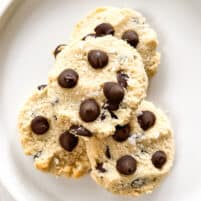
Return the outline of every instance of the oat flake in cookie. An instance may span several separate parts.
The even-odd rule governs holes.
[[[77,40],[84,38],[86,40],[93,37],[101,37],[107,35],[113,35],[128,42],[132,47],[136,48],[141,55],[142,56],[146,71],[149,77],[153,76],[157,72],[158,66],[160,62],[160,54],[156,51],[158,44],[157,35],[155,31],[151,28],[144,17],[140,13],[130,9],[126,8],[102,7],[91,12],[76,25],[72,34],[72,41],[76,39]]]
[[[90,167],[87,155],[86,150],[85,142],[81,139],[74,135],[70,131],[70,122],[61,120],[54,112],[55,108],[55,100],[51,101],[47,96],[47,87],[39,87],[29,98],[24,105],[21,110],[19,115],[18,126],[20,134],[20,138],[22,146],[24,150],[25,154],[33,156],[34,164],[35,167],[43,171],[52,173],[59,176],[73,177],[76,178],[88,173]]]
[[[174,150],[173,133],[167,117],[161,110],[157,108],[150,102],[143,100],[129,124],[121,127],[116,127],[116,131],[114,135],[101,140],[94,137],[87,142],[87,151],[92,169],[91,176],[97,183],[109,191],[118,194],[138,196],[138,195],[146,193],[151,193],[161,182],[171,169],[174,156]],[[151,115],[147,115],[143,118],[144,111],[149,111]],[[141,117],[141,122],[137,121],[139,117]],[[155,120],[153,122],[153,115]],[[145,127],[141,125],[148,125]],[[149,124],[146,122],[152,122]]]
[[[71,43],[62,50],[56,59],[56,67],[51,70],[48,79],[48,95],[51,101],[58,100],[56,105],[55,103],[55,110],[59,118],[70,121],[72,125],[86,129],[90,132],[90,136],[84,135],[80,135],[80,132],[74,132],[75,135],[86,138],[85,139],[95,135],[101,138],[114,134],[116,125],[126,125],[130,120],[132,111],[136,109],[141,101],[146,95],[148,80],[141,57],[138,52],[124,41],[108,35],[108,36],[93,38],[90,40],[79,40]]]

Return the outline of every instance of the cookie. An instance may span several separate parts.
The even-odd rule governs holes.
[[[112,35],[116,37],[124,40],[128,42],[132,47],[136,48],[141,55],[144,63],[146,71],[149,77],[153,76],[157,72],[158,66],[160,62],[160,54],[156,51],[158,44],[157,35],[155,31],[151,28],[144,17],[140,13],[128,8],[103,7],[102,7],[96,9],[90,13],[75,26],[71,39],[74,40],[82,39],[85,40],[92,37],[98,37],[106,35]]]
[[[137,108],[142,99],[146,96],[146,92],[148,83],[148,79],[140,56],[137,51],[124,41],[111,36],[104,36],[106,37],[95,38],[83,41],[79,40],[64,47],[61,52],[57,55],[55,67],[49,74],[48,81],[48,95],[51,101],[57,100],[58,104],[54,104],[60,118],[69,120],[74,126],[81,126],[90,131],[92,135],[96,135],[101,138],[113,134],[116,125],[124,125],[130,121],[132,111]],[[75,132],[76,134],[86,138],[87,137]]]
[[[137,196],[144,193],[151,193],[161,182],[171,169],[174,156],[174,152],[173,133],[166,115],[159,109],[154,106],[151,102],[143,101],[137,110],[136,114],[130,123],[121,127],[117,127],[114,135],[101,140],[94,137],[87,142],[87,151],[89,159],[91,163],[92,170],[91,175],[95,181],[109,191],[118,194]]]
[[[85,142],[77,137],[69,133],[69,128],[71,127],[70,122],[60,119],[56,116],[54,111],[56,102],[50,100],[47,96],[47,89],[46,85],[41,85],[30,97],[25,104],[22,109],[19,115],[18,127],[20,134],[20,140],[25,153],[25,154],[33,156],[34,164],[36,168],[60,176],[72,177],[77,178],[89,172],[90,166],[88,158],[86,153],[86,149]]]

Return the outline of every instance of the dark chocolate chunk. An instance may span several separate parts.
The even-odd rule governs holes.
[[[97,37],[101,36],[110,35],[114,35],[115,31],[112,25],[108,23],[102,23],[100,24],[94,29],[96,33],[96,36],[99,36]]]
[[[165,152],[161,151],[156,151],[152,156],[152,163],[156,168],[161,169],[166,162],[167,161],[167,157]]]
[[[109,146],[106,146],[106,148],[105,153],[106,157],[110,159],[111,157],[110,149]]]
[[[38,90],[42,90],[47,87],[47,84],[42,84],[43,85],[39,85],[37,88]]]
[[[89,34],[88,34],[82,38],[82,40],[86,40],[86,38],[90,36],[91,37],[96,37],[96,34],[95,33],[91,33]]]
[[[113,136],[112,136],[114,140],[118,142],[122,142],[126,140],[127,140],[130,135],[130,127],[128,123],[127,125],[123,126],[118,125],[116,126],[116,130]]]
[[[127,87],[127,81],[129,77],[128,75],[122,72],[118,72],[117,75],[117,80],[120,85],[125,88]]]
[[[128,42],[129,44],[135,48],[136,48],[139,42],[139,38],[137,33],[133,30],[129,30],[123,33],[125,34],[122,35],[122,39]]]
[[[85,100],[80,104],[80,108],[79,113],[82,120],[86,122],[91,122],[96,120],[100,114],[100,109],[98,104],[95,100],[95,99],[90,98]]]
[[[34,133],[38,135],[41,135],[46,133],[49,129],[49,125],[48,121],[45,117],[41,116],[36,116],[31,122],[31,128]]]
[[[105,83],[104,84],[103,90],[105,97],[109,100],[107,101],[114,104],[118,104],[123,100],[124,96],[124,90],[118,83],[112,82],[107,82]]]
[[[103,163],[97,163],[96,168],[98,170],[103,173],[107,171],[105,170],[107,169],[103,168]]]
[[[70,131],[65,131],[67,132],[62,133],[59,138],[60,145],[67,151],[70,152],[72,152],[75,147],[77,146],[78,142],[78,137],[77,137],[72,134],[68,132]]]
[[[63,49],[66,45],[67,44],[61,44],[57,46],[53,53],[55,57],[56,59],[56,57]]]
[[[141,128],[145,131],[152,127],[155,123],[156,119],[155,115],[151,112],[149,111],[142,111],[142,115],[141,113],[138,117],[137,116],[138,122]]]
[[[96,69],[99,69],[105,67],[108,63],[109,59],[107,53],[103,52],[105,51],[97,50],[91,50],[88,54],[88,61],[91,66]]]
[[[117,115],[113,112],[110,110],[108,110],[111,116],[111,118],[116,119],[118,119]]]
[[[103,112],[100,117],[101,121],[105,120],[106,118],[105,112]]]
[[[129,155],[126,155],[117,160],[116,167],[116,168],[120,174],[126,175],[130,175],[134,173],[136,170],[137,166],[137,162],[133,157]]]
[[[87,129],[82,126],[74,125],[72,125],[69,130],[69,133],[76,135],[88,137],[91,137],[92,135],[92,133]]]
[[[63,88],[71,88],[75,87],[76,83],[77,84],[79,76],[74,70],[70,69],[65,69],[67,70],[62,71],[59,76],[58,79],[58,84]]]

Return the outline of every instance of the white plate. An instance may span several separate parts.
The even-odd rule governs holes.
[[[149,98],[157,105],[168,111],[174,128],[177,151],[175,165],[170,175],[158,190],[152,194],[135,199],[137,201],[178,201],[201,200],[201,162],[200,151],[201,135],[200,130],[201,106],[201,14],[200,10],[201,4],[199,0],[195,1],[181,0],[168,1],[154,0],[150,1],[142,0],[103,0],[99,1],[95,0],[68,0],[30,0],[24,1],[10,20],[6,28],[1,31],[0,36],[0,130],[0,175],[1,181],[18,201],[95,201],[124,201],[125,197],[112,195],[95,184],[88,176],[77,181],[58,178],[35,170],[32,165],[32,158],[24,156],[18,140],[18,134],[16,128],[16,120],[19,109],[25,99],[38,84],[46,82],[47,72],[54,62],[51,52],[57,44],[66,42],[75,22],[96,6],[105,5],[128,6],[142,11],[159,33],[160,49],[162,53],[162,60],[159,73],[152,81]],[[133,198],[126,198],[126,200],[133,200]]]

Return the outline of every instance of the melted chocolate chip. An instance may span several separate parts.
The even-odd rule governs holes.
[[[116,126],[116,130],[113,136],[112,136],[114,140],[118,142],[122,142],[126,140],[127,140],[130,135],[130,127],[128,123],[127,125],[123,126],[118,125]]]
[[[86,40],[87,37],[96,37],[96,34],[95,33],[91,33],[89,34],[88,34],[82,38],[82,40]]]
[[[81,103],[79,113],[82,120],[86,122],[91,122],[96,120],[100,114],[100,109],[98,104],[95,100],[95,99],[90,98],[92,99],[87,99],[85,100]]]
[[[103,91],[105,96],[108,100],[109,102],[114,104],[118,104],[123,100],[124,96],[124,90],[118,83],[112,82],[107,82],[105,83],[104,84]]]
[[[111,157],[110,149],[109,146],[106,146],[106,149],[105,154],[108,159],[112,158]]]
[[[125,88],[127,87],[127,81],[129,77],[128,75],[122,72],[118,72],[117,75],[117,80],[120,85]]]
[[[82,126],[74,125],[72,125],[69,130],[69,133],[76,135],[88,137],[91,137],[92,135],[92,133],[87,129]]]
[[[75,87],[76,83],[77,84],[79,76],[78,76],[77,72],[73,71],[75,70],[69,69],[65,69],[67,70],[62,71],[59,76],[58,79],[58,84],[63,88],[71,88]]]
[[[155,123],[156,119],[155,115],[151,112],[149,111],[142,111],[142,114],[137,117],[138,118],[138,122],[141,128],[145,131],[152,127]]]
[[[67,131],[63,133],[62,133],[59,138],[60,145],[67,151],[72,152],[75,147],[77,146],[78,142],[78,137],[75,136],[71,134]]]
[[[136,48],[139,42],[139,38],[137,33],[133,30],[129,30],[123,33],[125,34],[122,35],[122,39],[128,42],[129,44],[135,48]]]
[[[31,122],[31,128],[34,133],[38,135],[41,135],[46,133],[49,129],[49,125],[48,121],[45,117],[41,116],[36,116]]]
[[[133,157],[129,155],[126,155],[117,160],[116,168],[120,174],[126,175],[130,175],[134,173],[136,170],[137,166],[137,162]]]
[[[57,57],[57,56],[63,49],[66,45],[65,44],[61,44],[57,46],[53,53],[55,58]]]
[[[97,50],[91,50],[88,54],[88,61],[91,66],[96,69],[99,69],[105,67],[108,63],[109,59],[107,53],[103,52],[105,51]]]
[[[103,173],[107,171],[105,170],[107,169],[103,168],[103,163],[97,163],[96,168],[98,170]]]
[[[160,151],[156,151],[152,156],[152,163],[156,168],[161,169],[166,162],[167,161],[167,157],[165,153],[166,152]]]
[[[96,33],[96,36],[101,36],[110,35],[114,35],[115,30],[114,29],[112,25],[108,23],[102,23],[100,24],[94,29]]]
[[[37,88],[38,90],[42,90],[47,87],[47,84],[42,84],[43,85],[39,85]]]

